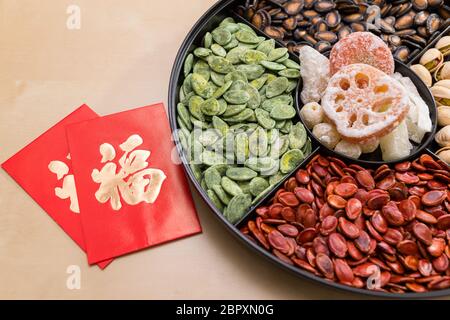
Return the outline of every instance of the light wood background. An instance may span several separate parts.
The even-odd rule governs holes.
[[[195,21],[213,4],[214,0],[175,0],[167,1],[145,0],[58,0],[46,1],[24,0],[0,0],[0,163],[5,160],[82,103],[86,103],[103,115],[162,101],[167,102],[169,75],[179,46]],[[4,171],[0,171],[0,298],[55,299],[217,299],[344,299],[363,298],[300,279],[276,267],[242,245],[227,231],[192,190],[204,231],[203,234],[117,259],[104,271],[87,265],[85,255],[45,213]],[[81,7],[81,30],[66,29],[66,9],[71,3]],[[66,289],[66,270],[69,265],[79,265],[81,269],[81,290]]]

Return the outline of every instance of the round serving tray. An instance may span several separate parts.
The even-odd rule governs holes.
[[[256,216],[255,209],[263,203],[267,202],[284,183],[288,179],[293,176],[298,169],[305,166],[317,153],[328,154],[332,151],[321,146],[308,130],[308,134],[313,142],[313,151],[294,170],[281,181],[262,199],[250,208],[243,218],[235,224],[230,223],[214,205],[196,179],[183,150],[178,135],[178,127],[176,119],[176,106],[179,100],[178,93],[183,80],[182,73],[185,57],[195,48],[195,44],[199,44],[204,34],[214,28],[226,17],[231,16],[237,21],[247,24],[261,35],[271,38],[231,11],[238,1],[232,0],[222,0],[213,5],[196,23],[188,33],[177,54],[171,74],[168,95],[168,106],[169,120],[178,153],[182,161],[185,170],[189,178],[203,199],[211,209],[214,214],[229,231],[248,247],[278,266],[283,268],[302,278],[334,288],[349,292],[386,298],[426,298],[450,295],[450,289],[420,293],[409,293],[397,294],[356,288],[344,285],[315,276],[311,273],[283,262],[260,246],[249,239],[239,230],[250,219]],[[424,146],[418,148],[417,153],[428,153],[434,157],[437,156]],[[372,167],[380,162],[363,161],[363,164],[368,167]],[[299,87],[294,98],[298,110],[298,103]],[[432,140],[434,132],[426,138],[428,144]],[[351,158],[348,163],[360,163],[362,162]],[[422,94],[423,89],[419,83],[418,89]],[[291,59],[298,61],[297,57],[291,55]],[[411,72],[405,65],[401,64],[401,68],[405,68]],[[413,154],[406,159],[415,158]],[[434,110],[433,121],[436,122]],[[283,45],[277,41],[278,46]],[[431,101],[426,99],[427,104]],[[345,158],[339,155],[337,157]]]

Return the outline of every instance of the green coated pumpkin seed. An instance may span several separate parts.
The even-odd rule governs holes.
[[[207,59],[209,65],[212,70],[219,73],[224,74],[234,71],[234,67],[232,63],[228,60],[225,58],[217,56],[209,56]]]
[[[224,28],[220,28],[220,27],[212,31],[212,36],[215,42],[220,45],[223,46],[227,44],[231,41],[231,32]]]
[[[200,157],[203,164],[210,166],[218,164],[222,164],[226,163],[226,160],[220,155],[212,151],[206,150],[204,150],[201,155],[201,157]]]
[[[186,95],[185,94],[182,85],[179,90],[179,92],[178,97],[180,102],[184,100],[185,100]]]
[[[194,57],[192,53],[189,53],[185,60],[184,67],[184,76],[187,77],[191,71],[193,67]]]
[[[236,158],[238,164],[243,164],[248,157],[249,155],[249,139],[246,133],[237,133],[235,137],[235,141],[234,146]]]
[[[223,98],[219,98],[221,99],[218,99],[219,105],[219,111],[218,115],[223,115],[225,112],[227,108],[227,104],[228,105],[226,101]]]
[[[248,83],[247,81],[238,79],[234,81],[230,88],[230,90],[235,91],[245,91]]]
[[[271,118],[270,117],[269,112],[266,111],[260,108],[257,108],[255,111],[255,115],[259,124],[264,128],[267,129],[271,129],[275,127],[276,121]]]
[[[261,61],[260,64],[264,67],[272,71],[280,71],[286,69],[286,66],[283,65],[275,62],[267,61]]]
[[[240,81],[245,84],[249,83],[248,82],[247,76],[242,72],[240,71],[235,71],[228,73],[224,78],[225,82],[228,81],[233,81],[234,83],[238,81]],[[233,88],[236,88],[236,84],[235,83]],[[243,87],[239,89],[241,90],[245,87]]]
[[[288,150],[289,146],[289,140],[287,136],[280,136],[275,142],[271,144],[271,147],[269,155],[274,159],[278,159]]]
[[[212,44],[211,47],[211,51],[216,55],[221,57],[225,57],[227,53],[227,51],[221,46],[217,44]]]
[[[224,190],[229,194],[233,196],[240,195],[238,194],[243,194],[243,192],[242,190],[236,182],[232,180],[225,176],[221,178],[221,185]]]
[[[280,105],[275,105],[273,109],[270,111],[270,115],[273,119],[278,120],[283,120],[290,119],[294,117],[295,117],[296,113],[295,109],[291,106],[285,105]]]
[[[280,130],[280,132],[286,134],[290,133],[291,129],[293,125],[292,121],[291,120],[287,120],[285,124]]]
[[[222,212],[224,209],[222,202],[220,200],[216,194],[213,190],[207,190],[207,194],[210,199],[216,207],[218,209]]]
[[[278,172],[270,177],[269,178],[269,184],[272,186],[278,183],[283,180],[283,179],[286,175],[280,172]]]
[[[228,124],[220,118],[216,116],[213,116],[212,120],[212,124],[214,128],[218,130],[222,135],[224,137],[229,129],[229,128]]]
[[[233,81],[229,81],[225,83],[224,84],[214,92],[213,97],[214,98],[218,99],[219,98],[230,88],[233,83]]]
[[[283,65],[290,69],[295,69],[300,70],[300,64],[299,64],[296,62],[290,59],[288,59],[283,62]]]
[[[256,117],[254,113],[254,111],[251,116],[246,120],[249,122],[255,122],[256,124],[257,120]]]
[[[192,116],[199,120],[203,121],[204,119],[203,112],[202,114],[201,107],[202,103],[203,105],[204,100],[202,97],[198,96],[193,96],[189,101],[189,111]]]
[[[305,128],[302,123],[299,122],[292,126],[290,133],[289,131],[289,145],[291,149],[301,149],[304,145],[306,142],[307,138],[307,134]]]
[[[248,25],[240,22],[237,23],[237,24],[241,30],[246,30],[256,35],[255,31]]]
[[[275,41],[274,39],[271,39],[263,41],[258,45],[257,50],[262,52],[266,54],[267,56],[274,48],[275,50]]]
[[[262,199],[263,199],[266,194],[272,190],[272,186],[267,187],[265,190],[264,190],[256,197],[253,199],[252,204],[253,205],[254,205],[260,201]]]
[[[251,49],[246,51],[240,56],[240,60],[245,63],[248,64],[257,64],[263,61],[263,60],[267,60],[267,55],[260,51]]]
[[[202,188],[202,189],[207,190],[207,187],[204,179],[202,179],[200,183],[200,184]]]
[[[278,72],[278,75],[291,79],[298,79],[300,76],[300,71],[296,69],[286,69]]]
[[[264,175],[266,175],[265,173],[272,171],[277,165],[277,161],[274,159],[270,157],[261,157],[259,158],[255,157],[251,157],[245,161],[245,166],[257,172],[259,172]],[[278,167],[275,169],[278,170]]]
[[[236,39],[243,43],[250,44],[258,44],[261,42],[259,38],[253,31],[254,30],[250,31],[247,29],[241,29],[234,35],[236,35]]]
[[[220,174],[216,169],[212,168],[208,168],[208,169],[204,171],[204,178],[208,189],[213,189],[213,186],[222,184],[221,183],[221,178],[222,178]]]
[[[297,88],[298,84],[298,81],[294,80],[289,80],[289,84],[285,92],[288,93],[290,93]]]
[[[237,133],[238,132],[245,132],[248,134],[252,133],[258,126],[257,124],[253,123],[239,123],[231,126],[230,125],[230,129]]]
[[[229,165],[225,164],[216,164],[218,165],[214,165],[209,168],[214,169],[218,171],[221,176],[224,176],[226,172],[227,168],[228,170]]]
[[[191,121],[194,127],[194,128],[201,129],[205,130],[210,128],[210,126],[207,122],[195,119],[194,117],[191,117]]]
[[[195,73],[191,75],[193,76],[191,81],[194,92],[203,98],[207,99],[211,98],[215,90],[214,89],[202,75]]]
[[[208,49],[210,48],[213,42],[213,38],[210,32],[207,32],[204,37],[203,40],[203,46]]]
[[[258,45],[258,43],[253,44],[245,43],[240,42],[238,46],[239,47],[244,47],[248,49],[256,49]]]
[[[189,101],[194,95],[195,97],[195,92],[193,91],[191,92],[185,96],[183,100],[179,101],[185,105],[189,105]]]
[[[301,150],[304,154],[305,155],[307,155],[311,153],[312,149],[312,144],[310,138],[308,138],[305,144]]]
[[[184,93],[187,95],[192,92],[193,92],[192,83],[191,84],[192,78],[192,74],[189,74],[185,79],[183,82],[183,85],[182,85]]]
[[[199,165],[198,165],[191,163],[189,165],[197,181],[201,181],[202,175],[202,171]]]
[[[228,24],[234,24],[235,22],[233,18],[232,17],[228,17],[224,19],[220,22],[219,26],[226,26]]]
[[[200,106],[201,111],[204,115],[213,116],[218,114],[220,109],[220,106],[218,100],[214,98],[210,98],[212,99],[205,100]]]
[[[231,40],[228,44],[227,44],[223,46],[224,49],[229,50],[230,50],[238,46],[239,44],[239,42],[233,34]]]
[[[191,124],[189,111],[184,104],[180,103],[178,103],[177,106],[177,111],[179,116],[183,121],[188,129],[191,130],[192,130],[192,124]]]
[[[212,186],[212,190],[216,193],[217,196],[223,204],[228,205],[231,199],[229,196],[221,186],[220,184],[218,185],[216,185]]]
[[[250,84],[255,88],[258,90],[259,90],[263,87],[267,80],[267,75],[264,75],[252,81],[251,82]]]
[[[241,218],[243,218],[248,209],[250,208],[252,200],[251,196],[247,194],[241,194],[233,197],[230,201],[227,207],[227,218],[230,223],[234,223],[238,222]]]
[[[279,133],[278,129],[274,128],[269,130],[268,130],[267,134],[268,138],[268,142],[271,146],[279,137]]]
[[[180,128],[186,130],[190,131],[191,129],[192,131],[192,124],[190,121],[189,123],[191,127],[189,130],[189,125],[185,123],[183,119],[179,116],[177,116],[177,122]]]
[[[238,64],[241,62],[240,58],[245,52],[249,50],[248,48],[244,47],[239,47],[239,46],[232,49],[227,53],[226,58],[229,61],[233,64]]]
[[[245,181],[250,180],[257,176],[258,175],[256,171],[250,169],[245,167],[232,167],[234,168],[229,168],[226,172],[226,176],[231,179],[235,181]]]
[[[304,159],[304,155],[301,150],[297,149],[292,149],[288,151],[282,156],[280,163],[280,171],[283,173],[288,173],[295,169],[296,166]]]
[[[249,84],[248,83],[245,87],[245,91],[249,94],[249,99],[247,102],[247,106],[252,109],[255,109],[259,107],[261,103],[261,98],[258,90],[251,85]]]
[[[209,81],[210,80],[211,70],[207,62],[203,60],[198,60],[194,65],[193,69],[193,73],[201,75],[206,81]]]
[[[280,58],[274,61],[277,63],[282,63],[288,59],[289,59],[289,53],[286,53],[285,55]]]
[[[211,55],[212,51],[209,49],[204,48],[200,47],[194,50],[194,55],[199,58],[205,58]]]
[[[222,27],[227,30],[231,33],[233,34],[237,32],[240,28],[239,25],[238,25],[234,23],[229,23]]]
[[[283,57],[288,53],[288,49],[286,48],[276,48],[272,50],[271,50],[268,55],[268,60],[271,61],[275,61]]]
[[[266,93],[266,97],[270,99],[283,93],[284,93],[287,88],[289,84],[289,82],[287,78],[283,77],[280,77],[270,82],[267,86]]]
[[[238,181],[236,182],[239,186],[244,194],[251,194],[250,189],[250,181],[248,180],[246,181]]]
[[[211,71],[211,79],[214,84],[220,87],[224,85],[225,81],[224,78],[226,77],[222,74],[220,74],[213,71]]]
[[[211,146],[220,138],[220,134],[218,130],[214,129],[208,129],[206,130],[201,132],[201,133],[198,138],[199,138],[199,142],[204,146]]]
[[[243,104],[248,102],[250,98],[250,96],[248,93],[248,92],[241,90],[229,90],[224,94],[224,98],[228,103],[233,104]]]
[[[266,74],[268,75],[267,84],[271,83],[272,81],[278,78],[277,76],[271,73]]]
[[[251,180],[250,185],[250,191],[252,195],[256,197],[257,196],[263,192],[263,191],[269,187],[269,183],[263,178],[259,177],[255,177],[255,178]]]
[[[278,120],[280,121],[276,121],[276,123],[275,128],[280,130],[285,126],[286,122],[286,120]]]
[[[265,70],[266,69],[262,66],[258,64],[254,64],[248,65],[246,64],[236,65],[236,70],[239,71],[243,72],[246,76],[249,81],[254,80],[260,77],[264,74]]]
[[[262,128],[257,128],[249,137],[249,149],[250,153],[256,156],[266,154],[268,146],[268,140],[266,131]]]
[[[231,105],[231,104],[227,106],[226,110],[223,114],[222,116],[225,118],[234,116],[238,114],[244,110],[245,108],[246,110],[246,104],[236,105]]]

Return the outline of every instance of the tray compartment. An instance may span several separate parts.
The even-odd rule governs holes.
[[[182,73],[185,57],[195,49],[201,42],[205,33],[214,29],[225,17],[232,17],[237,22],[243,23],[251,27],[257,34],[266,38],[271,39],[268,35],[256,28],[247,21],[234,13],[231,9],[235,1],[224,1],[218,3],[205,14],[193,28],[187,37],[177,55],[174,67],[172,71],[169,92],[169,119],[171,126],[178,153],[181,159],[185,170],[194,185],[201,196],[217,216],[218,215],[222,220],[223,215],[210,199],[198,180],[195,177],[184,149],[181,144],[178,129],[176,105],[179,101],[179,92],[185,76]],[[298,86],[291,93],[294,101],[293,106],[297,110]],[[317,146],[307,131],[307,136],[311,141],[313,151]],[[298,122],[302,122],[297,112],[295,116],[292,120],[294,123]],[[299,62],[297,56],[289,52],[290,59]],[[244,215],[244,218],[255,206],[255,202],[247,211]],[[282,43],[276,42],[276,47],[283,47]],[[257,203],[265,199],[264,195]]]
[[[392,293],[355,288],[331,281],[313,274],[296,266],[286,263],[277,257],[271,252],[267,250],[253,239],[249,239],[247,235],[241,234],[245,237],[244,239],[252,248],[257,250],[261,254],[273,262],[286,269],[308,279],[315,280],[323,284],[337,288],[364,294],[395,298],[422,298],[427,297],[442,296],[450,294],[450,289],[446,289],[434,291],[430,291],[425,293]],[[294,177],[297,170],[306,167],[310,160],[314,158],[318,155],[328,155],[323,152],[324,148],[320,146],[314,153],[310,155],[309,160],[302,163],[296,171],[289,175],[286,180],[292,177]],[[239,230],[247,225],[248,221],[256,219],[258,216],[255,209],[246,216],[237,226]],[[263,205],[269,202],[279,189],[273,189],[265,200],[259,205]],[[426,148],[419,156],[423,154],[430,154],[435,160],[439,159],[433,152]],[[364,166],[364,168],[373,169],[379,166],[375,164],[369,164]],[[348,164],[359,164],[350,160],[349,160],[343,160]],[[418,157],[411,157],[407,160],[413,160]],[[447,165],[447,171],[449,168]]]

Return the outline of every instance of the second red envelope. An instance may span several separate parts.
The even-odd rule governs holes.
[[[91,264],[169,241],[201,232],[201,229],[184,172],[181,165],[174,163],[172,156],[174,148],[164,106],[157,104],[71,125],[66,130],[74,170],[82,223],[87,248],[88,262]]]

